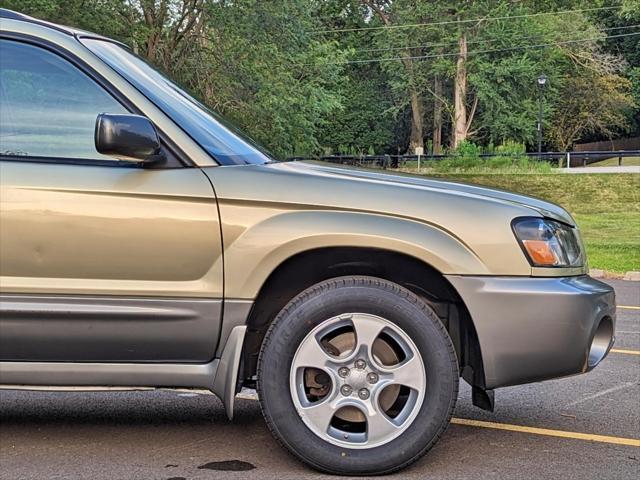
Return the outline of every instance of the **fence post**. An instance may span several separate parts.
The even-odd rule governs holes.
[[[618,166],[622,166],[622,155],[619,155],[618,160]]]
[[[421,156],[424,152],[424,148],[422,147],[415,147],[414,152],[417,156],[418,169],[418,173],[420,173],[421,167]]]
[[[567,161],[566,168],[569,169],[570,167],[570,152],[567,151],[566,154],[566,163]]]

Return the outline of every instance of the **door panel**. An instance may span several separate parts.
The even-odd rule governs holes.
[[[201,170],[193,168],[157,170],[19,161],[1,161],[0,166],[0,290],[3,294],[70,295],[78,297],[66,320],[60,308],[49,314],[37,296],[18,304],[0,300],[0,359],[12,359],[86,361],[156,361],[160,359],[180,361],[206,361],[213,357],[218,337],[222,294],[222,259],[220,229],[215,197],[211,185]],[[160,296],[187,301],[196,297],[214,301],[195,308],[196,314],[172,310],[139,309],[139,301],[151,306]],[[58,344],[46,348],[46,338]],[[108,298],[101,303],[90,297]],[[89,306],[100,305],[98,314]]]
[[[140,169],[23,162],[0,162],[1,198],[0,215],[0,287],[3,292],[40,293],[199,296],[222,298],[222,265],[220,232],[215,200],[211,185],[199,169],[145,170]]]

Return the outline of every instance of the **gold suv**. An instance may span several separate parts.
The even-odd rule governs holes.
[[[311,466],[330,473],[382,475],[404,467],[424,454],[447,428],[457,397],[460,376],[472,386],[474,405],[492,410],[494,388],[586,372],[598,364],[613,345],[615,318],[614,293],[610,287],[587,276],[587,265],[579,232],[571,215],[556,205],[520,195],[468,185],[297,162],[278,162],[118,42],[2,10],[0,40],[0,382],[3,386],[150,387],[210,389],[221,398],[231,418],[236,394],[242,386],[257,389],[267,424],[281,444]]]

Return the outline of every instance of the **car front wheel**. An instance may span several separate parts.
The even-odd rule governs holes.
[[[430,449],[447,427],[455,405],[458,389],[458,369],[456,355],[447,331],[431,308],[417,296],[398,285],[378,278],[353,276],[327,280],[302,292],[279,313],[265,336],[258,363],[258,390],[264,416],[274,436],[293,454],[313,467],[328,473],[366,475],[389,473],[404,467],[416,460]]]

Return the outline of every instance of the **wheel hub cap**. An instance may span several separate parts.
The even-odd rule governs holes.
[[[312,330],[301,343],[291,364],[290,383],[292,399],[299,415],[310,430],[330,443],[353,448],[369,448],[389,442],[402,433],[414,420],[423,402],[426,380],[424,365],[415,344],[397,325],[383,318],[368,314],[354,313],[328,319]]]

